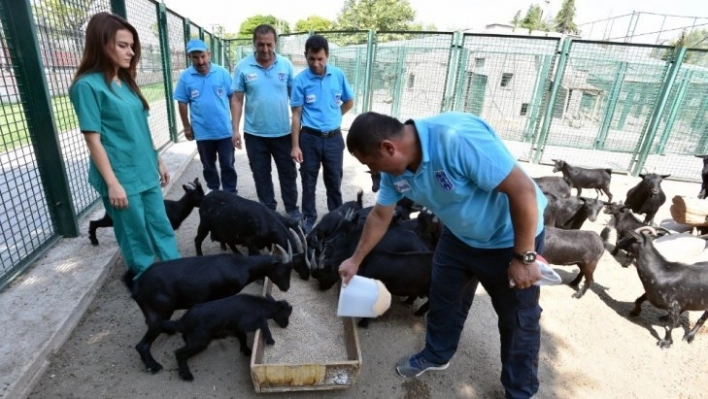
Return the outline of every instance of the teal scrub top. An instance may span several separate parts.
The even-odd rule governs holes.
[[[160,184],[157,156],[153,143],[147,119],[148,113],[137,94],[123,80],[119,86],[116,82],[111,82],[111,88],[106,84],[103,73],[90,73],[81,77],[71,86],[69,95],[78,117],[80,129],[83,133],[92,132],[100,134],[100,138],[116,177],[128,195],[133,195],[154,187]],[[103,196],[108,196],[108,187],[93,161],[90,157],[88,181]]]

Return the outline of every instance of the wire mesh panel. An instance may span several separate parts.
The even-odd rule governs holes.
[[[138,65],[137,80],[142,92],[150,106],[149,123],[154,143],[158,148],[168,143],[170,139],[169,125],[165,97],[165,85],[163,77],[162,56],[159,40],[159,29],[156,5],[149,1],[141,0],[126,0],[127,18],[136,29],[140,38],[141,46],[141,59]]]
[[[366,86],[366,61],[368,56],[367,49],[368,31],[357,31],[335,32],[315,32],[327,39],[329,44],[329,51],[328,64],[333,65],[341,69],[346,77],[351,87],[354,94],[354,105],[351,112],[355,114],[359,113],[363,109],[364,93]],[[299,51],[303,61],[305,61],[304,54],[306,37]],[[308,67],[304,62],[303,69]]]
[[[629,172],[632,155],[638,149],[660,95],[670,62],[662,59],[663,51],[672,49],[667,47],[584,41],[572,42],[564,75],[556,78],[562,82],[555,100],[547,143],[543,155],[543,160],[549,161],[554,158],[573,159],[575,164],[610,168]]]
[[[377,32],[371,87],[371,110],[403,119],[428,116],[439,112],[442,108],[453,38],[453,33],[414,32]]]
[[[644,167],[648,170],[663,174],[670,174],[675,178],[700,181],[700,173],[702,166],[702,162],[693,156],[708,154],[708,50],[695,49],[687,51],[678,74],[675,80],[665,108],[662,117],[661,123],[657,131]]]
[[[82,55],[85,41],[85,30],[89,20],[97,12],[110,11],[110,0],[73,0],[61,2],[50,2],[33,0],[32,5],[33,15],[37,29],[38,40],[46,73],[46,79],[52,104],[53,114],[69,181],[75,212],[81,215],[99,196],[87,181],[87,174],[89,154],[82,134],[78,128],[78,120],[68,96],[68,91]]]
[[[479,35],[465,34],[463,38],[462,51],[459,58],[454,109],[478,115],[486,120],[507,143],[512,152],[519,158],[527,159],[531,154],[530,143],[539,130],[542,121],[544,102],[551,85],[553,68],[559,43],[559,38],[546,38],[499,35]]]
[[[211,48],[212,37],[211,33],[204,31],[204,41],[206,45],[208,50],[211,51],[212,46]],[[212,56],[213,58],[213,53]]]
[[[307,63],[304,55],[305,49],[305,43],[310,33],[295,33],[293,34],[286,34],[278,36],[277,50],[278,54],[287,58],[293,63],[294,71],[296,75],[301,71],[307,68]]]
[[[181,72],[190,65],[186,60],[186,47],[184,31],[184,22],[182,18],[168,11],[167,13],[168,39],[170,52],[171,70],[172,88],[176,87]],[[175,115],[179,115],[178,106],[177,102],[173,101]],[[179,122],[176,126],[182,126]],[[172,98],[172,92],[169,97]],[[176,130],[179,132],[179,128]]]
[[[190,23],[190,39],[199,39],[200,37],[200,28],[199,26],[194,24],[195,23]]]

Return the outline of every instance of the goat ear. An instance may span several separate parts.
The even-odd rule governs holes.
[[[366,173],[371,174],[372,174],[372,171],[371,170],[367,170]]]
[[[671,176],[671,174],[667,174],[665,175],[659,175],[663,178],[661,179],[665,179]]]
[[[642,173],[641,172],[638,176],[643,179],[645,178],[646,174]]]

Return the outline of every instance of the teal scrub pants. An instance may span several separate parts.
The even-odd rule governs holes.
[[[156,186],[145,191],[128,196],[128,208],[118,210],[110,204],[110,198],[105,195],[102,199],[105,208],[113,220],[116,239],[128,268],[134,272],[137,278],[155,262],[155,257],[162,261],[180,258],[175,235],[165,211],[164,202],[160,187]]]

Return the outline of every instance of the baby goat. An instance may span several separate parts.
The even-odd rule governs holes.
[[[164,200],[165,208],[167,215],[173,230],[177,230],[181,224],[189,215],[194,207],[199,207],[204,196],[204,192],[198,178],[195,178],[193,182],[189,182],[183,186],[185,193],[179,200]],[[88,235],[91,244],[95,246],[99,245],[96,235],[96,229],[106,227],[114,227],[113,219],[106,212],[102,218],[90,221]]]
[[[592,285],[594,281],[593,274],[601,257],[604,253],[604,245],[603,240],[596,232],[588,230],[567,230],[546,226],[546,231],[544,241],[543,257],[551,264],[562,265],[578,265],[581,271],[577,276],[569,285],[577,287],[585,275],[585,285],[572,295],[576,298],[581,298]]]
[[[206,349],[212,340],[234,336],[239,340],[241,353],[246,356],[251,356],[251,349],[248,347],[246,333],[261,329],[266,344],[271,346],[275,343],[268,326],[268,320],[272,319],[282,328],[286,328],[289,323],[289,318],[292,312],[292,307],[286,300],[277,301],[271,296],[264,297],[247,294],[239,294],[196,305],[187,311],[180,320],[170,321],[163,321],[162,326],[164,331],[169,334],[181,332],[185,345],[175,351],[180,378],[186,381],[190,381],[194,379],[187,362],[190,358]]]
[[[632,244],[631,249],[635,256],[637,271],[646,292],[635,301],[635,307],[630,314],[634,316],[640,315],[642,303],[647,299],[655,307],[668,310],[668,321],[665,327],[665,337],[656,344],[662,348],[669,348],[673,342],[671,334],[673,328],[678,325],[680,314],[686,311],[705,311],[690,331],[682,338],[691,344],[697,332],[708,318],[708,262],[689,264],[668,261],[658,252],[653,243],[653,239],[643,231],[657,232],[651,227],[645,226],[630,234],[637,240]]]

